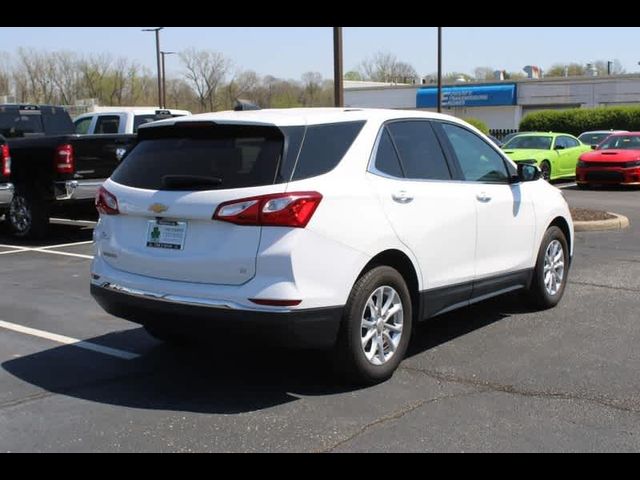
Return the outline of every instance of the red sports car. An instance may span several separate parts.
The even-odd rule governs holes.
[[[594,151],[585,153],[580,156],[576,168],[576,180],[578,187],[583,188],[596,184],[611,184],[640,185],[640,132],[624,132],[610,135],[597,146]]]

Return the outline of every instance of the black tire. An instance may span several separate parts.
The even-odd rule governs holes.
[[[341,327],[334,356],[335,367],[347,382],[359,385],[368,385],[383,381],[391,377],[405,355],[409,342],[412,330],[412,306],[411,297],[405,281],[398,271],[388,266],[378,266],[368,271],[355,283],[344,309]],[[362,320],[367,308],[366,303],[378,288],[383,286],[392,287],[399,297],[402,308],[402,330],[398,344],[393,354],[382,365],[375,365],[366,358],[362,342]]]
[[[538,255],[531,285],[527,292],[528,298],[535,307],[542,309],[546,309],[551,308],[558,304],[562,297],[566,286],[569,268],[569,250],[566,238],[561,229],[555,226],[551,226],[545,233],[542,240]],[[562,248],[564,269],[563,270],[563,276],[558,289],[554,294],[550,293],[545,285],[545,278],[544,267],[547,249],[553,241],[558,241]]]
[[[547,160],[543,160],[540,165],[540,169],[542,173],[542,178],[547,181],[550,181],[552,171],[550,162]]]
[[[17,185],[15,189],[14,195],[7,214],[7,218],[12,234],[18,238],[33,239],[39,239],[44,238],[47,234],[49,226],[50,208],[50,202],[46,199],[44,194],[35,187],[28,185]]]
[[[156,326],[143,325],[143,326],[147,333],[156,339],[165,343],[175,346],[182,346],[190,343],[187,336],[168,330],[168,329]]]

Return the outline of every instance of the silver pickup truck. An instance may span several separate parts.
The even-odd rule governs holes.
[[[171,109],[160,109],[156,107],[95,107],[98,109],[93,112],[82,114],[74,118],[75,130],[77,134],[135,134],[140,125],[154,121],[169,118],[181,116],[190,115],[190,111]]]

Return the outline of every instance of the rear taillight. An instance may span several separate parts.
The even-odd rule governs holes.
[[[8,177],[11,173],[11,159],[8,145],[4,144],[5,145],[0,146],[0,162],[1,174]]]
[[[322,198],[321,194],[317,192],[291,192],[293,193],[272,194],[240,199],[222,203],[218,207],[213,215],[213,219],[241,225],[266,226],[278,226],[304,228],[311,219]]]
[[[96,208],[99,213],[107,215],[116,215],[120,213],[118,207],[118,202],[116,197],[103,187],[100,187],[96,195],[95,204]]]
[[[56,170],[59,173],[63,174],[74,173],[75,162],[73,146],[69,144],[64,144],[57,147],[55,153],[55,159],[54,159]]]

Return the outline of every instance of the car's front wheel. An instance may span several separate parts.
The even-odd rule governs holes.
[[[336,348],[335,362],[338,369],[348,381],[359,384],[371,384],[385,380],[391,376],[404,357],[408,346],[412,328],[412,308],[411,297],[405,281],[398,271],[388,266],[378,266],[365,273],[354,285],[344,310],[340,334]]]
[[[528,291],[528,295],[536,307],[545,308],[552,308],[561,300],[566,286],[569,263],[569,249],[566,237],[560,228],[552,225],[546,232],[541,243],[531,285]]]

